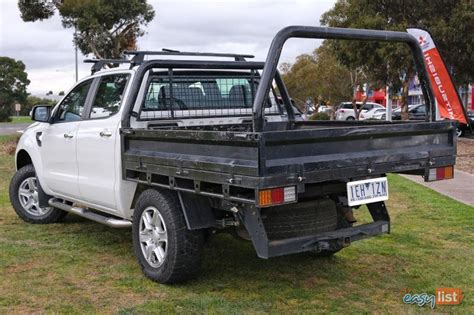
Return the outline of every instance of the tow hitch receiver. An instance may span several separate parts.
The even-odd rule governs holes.
[[[317,253],[321,252],[325,250],[335,250],[341,247],[346,247],[350,246],[351,242],[351,238],[349,237],[343,237],[341,238],[332,240],[322,241],[318,241],[314,246],[314,251]]]

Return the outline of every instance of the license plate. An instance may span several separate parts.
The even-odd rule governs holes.
[[[348,206],[355,206],[363,204],[372,203],[381,201],[388,200],[388,183],[386,177],[382,177],[365,180],[355,181],[347,183]]]

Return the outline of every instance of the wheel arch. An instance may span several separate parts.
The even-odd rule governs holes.
[[[32,159],[30,155],[26,150],[22,149],[20,150],[19,150],[16,156],[16,170],[18,170],[27,165],[32,164],[33,166],[33,162]]]
[[[213,227],[216,219],[212,210],[211,203],[208,197],[206,197],[194,194],[170,190],[173,193],[177,194],[186,222],[187,228],[190,230],[194,230]],[[167,190],[169,189],[156,187],[144,184],[138,184],[135,191],[131,206],[131,209],[134,209],[137,201],[142,193],[148,189],[153,189],[158,191],[163,190]]]
[[[42,162],[41,157],[38,151],[31,147],[32,146],[24,145],[20,140],[15,158],[16,170],[17,171],[24,167],[28,165],[32,165],[35,169],[37,177],[41,184],[41,188],[46,195],[52,195],[53,193],[50,189],[45,182],[44,177],[44,169],[41,168]]]

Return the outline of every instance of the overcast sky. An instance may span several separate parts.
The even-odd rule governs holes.
[[[139,50],[159,50],[164,47],[178,50],[246,53],[255,54],[257,60],[264,60],[272,38],[280,28],[290,25],[319,25],[320,15],[332,7],[336,0],[226,0],[197,0],[189,1],[149,0],[156,13],[155,19],[146,28],[147,35],[138,39]],[[72,30],[63,28],[58,15],[40,22],[26,23],[21,20],[16,0],[0,0],[0,55],[21,60],[25,63],[30,81],[29,92],[38,95],[44,94],[51,89],[56,95],[60,90],[68,91],[74,82],[74,52],[72,40]],[[284,48],[281,61],[292,62],[298,54],[310,52],[318,45],[320,41],[310,40],[290,40]],[[90,65],[86,65],[81,62],[85,57],[79,54],[79,78],[89,75]]]

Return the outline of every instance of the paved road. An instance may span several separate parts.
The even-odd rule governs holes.
[[[19,130],[23,130],[32,123],[0,123],[0,135],[6,135],[17,134]]]
[[[456,200],[466,204],[474,207],[474,175],[455,169],[454,175],[454,179],[431,182],[425,182],[421,176],[409,175],[401,175],[413,181],[423,185],[432,189],[442,194],[450,197]]]

